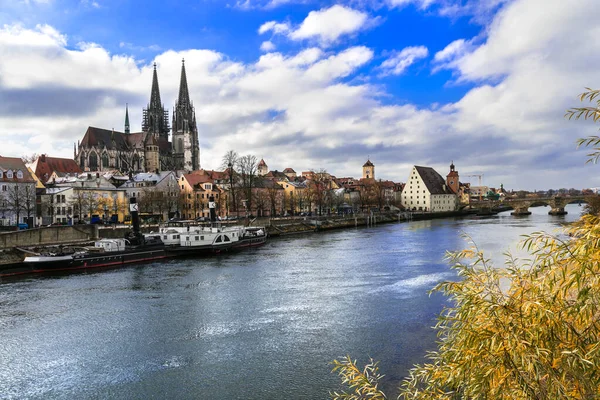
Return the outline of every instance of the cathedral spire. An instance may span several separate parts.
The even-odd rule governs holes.
[[[180,83],[179,91],[178,104],[183,105],[185,105],[190,104],[189,93],[186,74],[185,65],[185,61],[186,60],[182,59],[182,65]]]
[[[168,112],[164,108],[161,101],[157,74],[156,63],[154,63],[153,77],[150,102],[147,107],[143,112],[142,131],[150,133],[167,142],[170,129],[169,124]]]
[[[125,128],[124,132],[127,134],[131,133],[130,132],[130,125],[128,111],[128,105],[126,102],[126,109],[125,124]]]
[[[150,104],[150,107],[156,109],[162,108],[162,103],[161,101],[157,74],[156,63],[154,63],[153,79],[152,84]]]

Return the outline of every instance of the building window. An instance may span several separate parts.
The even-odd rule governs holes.
[[[7,191],[7,185],[2,185],[2,190],[3,192]]]
[[[17,173],[17,179],[23,179],[23,174],[21,170],[20,169]]]
[[[98,159],[96,154],[95,153],[91,153],[89,157],[89,166],[90,170],[94,171],[98,169]]]
[[[10,169],[8,172],[7,170],[7,178],[12,179],[13,177],[13,173]]]
[[[3,173],[0,169],[0,178],[3,178]]]

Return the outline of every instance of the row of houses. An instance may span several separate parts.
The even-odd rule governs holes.
[[[23,223],[34,226],[62,223],[105,221],[122,222],[128,220],[128,202],[130,197],[136,197],[143,217],[159,221],[171,218],[192,219],[209,218],[209,201],[215,201],[219,217],[227,218],[237,216],[281,216],[303,214],[353,213],[377,210],[450,211],[457,209],[460,203],[468,202],[468,185],[460,184],[458,174],[453,163],[445,179],[431,167],[414,166],[405,184],[375,178],[375,166],[369,159],[363,166],[362,178],[343,177],[339,178],[325,171],[305,171],[298,174],[290,167],[282,171],[270,170],[263,159],[256,164],[256,174],[248,174],[230,167],[222,171],[200,169],[186,173],[173,171],[125,175],[117,170],[97,172],[83,172],[74,160],[41,155],[27,165],[20,158],[0,157],[0,225],[12,225]]]

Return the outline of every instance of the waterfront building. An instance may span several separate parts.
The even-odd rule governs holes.
[[[414,211],[437,212],[454,211],[458,209],[458,196],[447,184],[446,180],[436,171],[432,167],[414,166],[413,167],[402,192],[401,198],[402,205],[405,209]]]
[[[275,180],[266,178],[257,178],[251,190],[252,200],[251,202],[245,202],[251,206],[246,206],[249,214],[260,217],[284,215],[285,213],[284,205],[285,197],[285,192],[282,186],[278,184]]]
[[[72,201],[74,197],[73,195],[74,191],[74,187],[58,187],[54,186],[46,188],[45,192],[40,195],[41,215],[41,225],[49,225],[55,223],[60,223],[65,224],[72,223],[73,209]]]
[[[110,220],[123,222],[129,218],[128,200],[125,193],[125,189],[115,187],[108,178],[98,172],[94,173],[89,172],[55,179],[47,185],[46,193],[40,197],[42,225],[56,222],[67,223],[89,222],[94,218],[106,221]],[[71,187],[71,191],[60,190]]]
[[[183,174],[179,179],[178,183],[180,191],[179,206],[181,219],[194,219],[202,217],[209,218],[209,199],[212,194],[215,200],[217,214],[221,216],[225,215],[227,200],[226,196],[223,195],[225,191],[219,187],[207,173],[191,173],[187,174]]]
[[[21,158],[5,157],[0,157],[0,225],[15,225],[19,223],[26,223],[32,228],[34,224],[34,218],[36,214],[36,181],[32,176]]]
[[[301,181],[294,181],[286,179],[279,179],[274,181],[284,189],[283,206],[285,213],[292,214],[309,211],[309,206],[307,200],[307,186],[305,182]]]
[[[180,193],[178,178],[175,172],[171,171],[164,171],[157,173],[140,173],[133,175],[124,183],[120,187],[126,190],[126,198],[136,197],[139,208],[140,217],[148,219],[154,216],[154,219],[164,221],[175,216],[178,209],[178,205]]]
[[[161,101],[156,65],[154,67],[150,101],[143,111],[142,132],[131,133],[128,109],[126,105],[124,131],[109,130],[90,126],[81,140],[74,149],[74,160],[82,171],[103,172],[116,169],[126,173],[133,172],[155,172],[173,170],[188,172],[200,168],[198,134],[194,107],[190,99],[184,62],[182,66],[179,94],[173,113],[173,142],[169,141],[169,118],[168,113]]]

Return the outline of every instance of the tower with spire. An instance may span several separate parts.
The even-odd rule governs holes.
[[[190,100],[185,67],[185,60],[182,60],[181,76],[180,80],[179,93],[173,112],[172,134],[173,156],[174,165],[176,170],[192,171],[200,169],[199,156],[199,146],[195,110]]]
[[[156,63],[154,63],[153,79],[152,83],[150,103],[148,105],[143,111],[142,131],[153,134],[158,139],[163,139],[164,141],[168,141],[169,125],[168,111],[164,109],[164,106],[161,101],[157,75]]]
[[[125,118],[124,133],[129,134],[130,134],[130,125],[128,111],[128,104],[126,104],[126,113]]]

